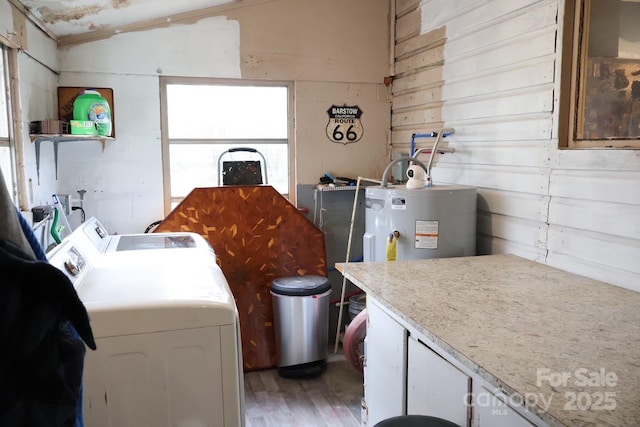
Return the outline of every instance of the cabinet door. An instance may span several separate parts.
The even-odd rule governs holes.
[[[407,401],[407,414],[416,415],[428,415],[442,418],[453,422],[460,426],[469,426],[469,397],[471,381],[470,377],[458,369],[427,346],[413,337],[409,337],[408,344]]]
[[[503,395],[499,397],[494,394],[488,389],[480,384],[477,380],[473,386],[473,427],[533,427],[535,425],[520,414],[513,408],[507,404],[508,397]]]
[[[406,402],[405,397],[406,385],[405,381],[406,371],[406,341],[407,333],[406,329],[384,312],[371,298],[367,298],[367,333],[365,341],[364,394],[368,412],[367,421],[369,426],[373,426],[380,421],[393,416],[404,415]]]

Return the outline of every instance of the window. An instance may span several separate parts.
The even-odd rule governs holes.
[[[10,192],[15,195],[15,186],[13,164],[13,156],[11,140],[11,116],[10,101],[8,48],[0,44],[0,94],[0,124],[0,170],[3,175],[4,181]]]
[[[267,183],[284,195],[289,194],[289,88],[287,84],[259,82],[166,78],[162,82],[163,108],[166,118],[163,122],[165,189],[165,209],[169,210],[177,205],[193,188],[216,186],[223,183],[218,166],[219,161],[257,160],[267,175]],[[240,152],[224,153],[230,149],[239,147],[255,149],[260,153]]]
[[[561,127],[560,131],[561,145],[571,148],[640,148],[640,24],[640,0],[573,0],[566,3],[564,50],[571,52],[572,62],[568,63],[569,55],[564,55],[561,102]]]

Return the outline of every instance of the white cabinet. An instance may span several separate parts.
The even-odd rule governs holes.
[[[531,427],[546,424],[522,408],[515,409],[508,397],[495,395],[495,390],[482,378],[459,363],[449,354],[408,325],[404,324],[402,319],[386,309],[374,298],[367,298],[367,332],[365,341],[364,394],[367,408],[366,425],[370,427],[387,418],[405,414],[434,416],[451,421],[462,427]],[[524,413],[531,419],[525,418]]]
[[[473,399],[473,427],[531,427],[535,425],[520,414],[508,404],[510,398],[502,393],[493,393],[490,389],[484,386],[479,379],[473,383],[472,393]]]
[[[407,387],[407,414],[414,415],[429,415],[445,419],[453,422],[460,426],[469,426],[469,409],[471,385],[471,378],[466,374],[462,372],[415,337],[409,337],[408,342]]]
[[[390,417],[405,414],[406,401],[405,397],[406,390],[407,330],[395,321],[368,297],[367,302],[367,333],[365,341],[364,394],[368,412],[367,419],[367,425],[372,426],[380,421]]]

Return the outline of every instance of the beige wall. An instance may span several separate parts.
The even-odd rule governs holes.
[[[351,83],[310,82],[305,81],[296,83],[295,95],[296,99],[296,182],[302,184],[315,184],[327,171],[335,176],[356,178],[360,176],[367,178],[380,179],[385,166],[389,163],[387,151],[387,140],[389,136],[389,126],[390,102],[387,88],[380,84]],[[358,105],[363,111],[361,119],[364,132],[361,140],[355,143],[346,145],[330,141],[325,134],[328,117],[327,111],[332,104],[341,105]]]
[[[293,184],[313,184],[317,183],[319,177],[328,172],[338,176],[379,178],[388,161],[387,146],[389,135],[390,100],[382,79],[389,74],[389,4],[383,1],[338,1],[288,0],[269,2],[237,10],[227,14],[227,18],[240,21],[240,65],[243,78],[295,81],[295,143]],[[358,105],[363,111],[362,120],[365,135],[359,142],[345,145],[332,142],[324,135],[328,119],[327,109],[334,105]]]
[[[235,10],[226,14],[227,18],[240,21],[241,49],[241,68],[243,78],[340,82],[382,83],[384,78],[389,72],[389,4],[385,1],[355,0],[277,0]]]

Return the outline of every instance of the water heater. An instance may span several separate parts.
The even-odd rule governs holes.
[[[452,185],[436,185],[415,189],[408,189],[404,186],[375,186],[365,187],[365,233],[363,237],[363,251],[364,261],[385,261],[421,259],[475,255],[476,237],[476,202],[477,192],[475,187]]]

